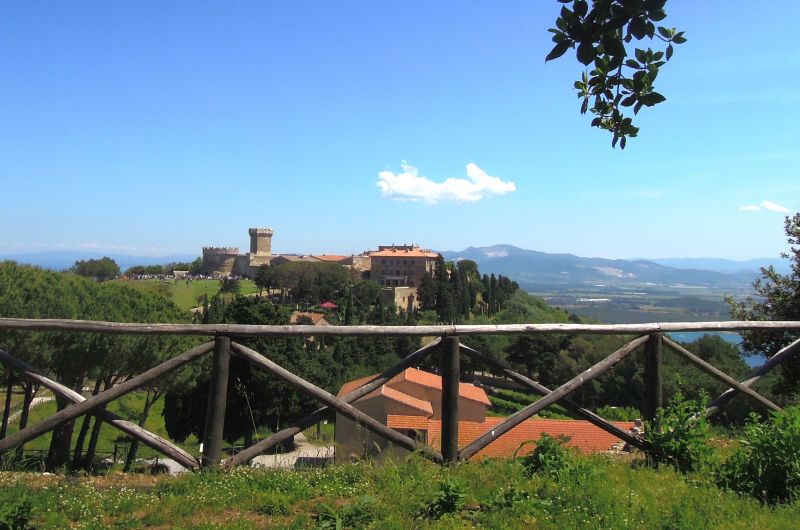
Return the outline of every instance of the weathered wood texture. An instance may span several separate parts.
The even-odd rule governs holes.
[[[458,337],[447,337],[440,349],[440,372],[442,379],[442,424],[441,443],[442,455],[446,463],[454,463],[458,461],[459,398],[460,382],[459,341]]]
[[[664,344],[713,377],[729,385],[737,391],[742,393],[748,396],[766,408],[776,411],[782,410],[779,406],[759,394],[747,386],[742,384],[689,351],[667,337],[664,337]]]
[[[229,374],[229,366],[231,354],[231,338],[219,335],[215,339],[215,344],[206,415],[203,442],[203,466],[217,466],[221,460],[222,449],[224,441],[223,436]]]
[[[362,425],[367,429],[410,451],[418,451],[437,462],[442,462],[442,455],[431,448],[412,439],[387,426],[358,409],[287,370],[259,353],[234,341],[231,346],[234,353],[257,366],[274,374],[304,392],[320,400],[341,414]]]
[[[199,463],[193,456],[174,444],[140,427],[134,423],[123,419],[115,414],[104,409],[97,409],[91,412],[99,418],[146,445],[162,453],[166,456],[173,459],[185,468],[193,470],[199,468]],[[73,403],[80,403],[86,400],[84,396],[73,390],[45,376],[23,361],[17,359],[6,352],[0,350],[0,362],[13,367],[29,379],[35,381],[56,394]]]
[[[794,355],[800,353],[800,338],[784,348],[768,359],[766,363],[753,370],[745,380],[740,383],[745,387],[750,387],[756,383],[761,377],[769,371]],[[729,388],[710,402],[705,414],[710,417],[719,412],[720,408],[729,402],[738,394],[735,388]]]
[[[646,345],[644,355],[644,395],[643,412],[644,418],[650,421],[654,420],[656,416],[657,410],[663,406],[663,375],[662,352],[662,344],[663,336],[660,334],[651,334]]]
[[[20,444],[24,443],[53,429],[57,426],[74,419],[89,412],[95,408],[105,404],[145,385],[174,370],[178,369],[213,349],[215,343],[207,342],[183,353],[139,375],[81,402],[67,407],[55,414],[6,438],[0,440],[0,453]]]
[[[321,421],[333,410],[329,407],[325,406],[295,422],[290,426],[243,450],[224,461],[226,468],[244,464],[256,456],[267,451],[276,445],[291,438],[305,429]],[[378,388],[407,368],[417,365],[432,353],[441,343],[443,339],[437,338],[421,348],[410,354],[398,363],[358,388],[342,397],[341,400],[346,403],[352,403]]]
[[[202,335],[209,336],[224,335],[232,337],[261,336],[436,336],[442,337],[462,335],[507,335],[531,333],[614,334],[644,334],[685,331],[738,331],[752,329],[779,329],[800,330],[800,321],[737,321],[715,322],[681,322],[626,324],[519,324],[497,325],[437,325],[415,326],[342,326],[280,325],[210,324],[154,324],[55,319],[32,319],[0,318],[0,329],[55,331],[77,331],[122,334],[169,335]]]
[[[628,343],[610,355],[559,387],[546,396],[512,415],[505,421],[467,445],[460,453],[460,459],[466,460],[496,439],[535,414],[561,399],[586,383],[598,377],[612,368],[629,354],[648,340],[647,336],[642,336]]]
[[[645,442],[613,424],[591,411],[582,407],[565,396],[557,402],[572,412],[611,434],[640,449],[645,450],[646,446]],[[492,358],[485,354],[462,344],[460,349],[467,354],[500,370],[508,377],[517,382],[511,389],[516,390],[531,390],[543,396],[551,394],[552,390],[513,370],[503,362]],[[492,386],[497,384],[497,378],[484,378],[479,378]]]

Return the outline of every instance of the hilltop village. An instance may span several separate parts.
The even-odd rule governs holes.
[[[324,262],[337,264],[357,272],[362,279],[369,279],[383,286],[385,300],[394,302],[398,307],[406,307],[410,299],[415,308],[418,304],[417,289],[426,273],[433,274],[439,254],[428,249],[423,249],[418,245],[380,245],[377,250],[369,250],[357,255],[348,255],[324,254],[320,255],[290,254],[272,254],[272,238],[275,230],[268,228],[249,228],[250,252],[241,254],[238,247],[202,247],[202,274],[214,276],[239,276],[254,279],[260,267],[265,265],[276,266],[286,263],[299,262]]]

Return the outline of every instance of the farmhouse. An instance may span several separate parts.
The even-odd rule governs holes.
[[[353,405],[388,426],[408,436],[439,449],[441,445],[441,410],[442,380],[440,376],[410,367],[377,389],[356,401]],[[534,448],[530,442],[539,439],[543,433],[568,439],[567,444],[586,452],[606,451],[621,440],[586,421],[574,420],[529,419],[514,428],[479,452],[478,457],[510,456],[528,453]],[[354,458],[374,458],[379,461],[389,456],[407,455],[406,449],[392,446],[385,438],[374,434],[342,415],[336,415],[336,460],[344,461]],[[483,389],[468,383],[459,383],[459,444],[462,448],[506,419],[501,417],[487,417],[486,412],[492,403]],[[369,376],[343,384],[338,394],[339,398],[346,395],[376,376]],[[627,431],[634,426],[633,422],[613,422],[622,429]]]

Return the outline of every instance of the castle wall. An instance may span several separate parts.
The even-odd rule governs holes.
[[[203,274],[213,274],[228,275],[232,274],[237,256],[239,251],[238,248],[232,247],[214,248],[216,247],[205,247],[202,252],[203,256]]]
[[[249,234],[251,239],[250,248],[250,255],[271,255],[271,239],[273,234],[273,230],[268,228],[249,228]]]
[[[249,255],[247,254],[236,256],[232,271],[233,275],[241,276],[249,278],[255,278],[255,268],[251,267]]]

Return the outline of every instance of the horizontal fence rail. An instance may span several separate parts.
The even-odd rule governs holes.
[[[116,334],[213,336],[222,335],[234,337],[307,336],[407,336],[425,337],[430,336],[509,335],[537,333],[596,334],[634,334],[638,335],[668,332],[705,331],[787,330],[800,330],[800,321],[735,321],[713,322],[677,322],[630,324],[575,324],[571,323],[539,324],[386,326],[359,325],[355,326],[209,324],[167,324],[123,323],[81,320],[0,318],[0,329],[40,331],[94,332]]]
[[[82,415],[91,414],[190,469],[221,465],[228,467],[244,464],[316,423],[332,412],[341,414],[398,447],[418,452],[436,463],[451,463],[470,459],[496,440],[536,414],[557,403],[635,448],[648,451],[648,444],[637,432],[624,430],[571,400],[569,396],[584,385],[611,370],[626,357],[640,350],[644,360],[644,418],[652,420],[662,403],[662,358],[668,350],[730,387],[711,402],[705,413],[710,417],[737,395],[742,394],[770,412],[781,408],[751,388],[766,373],[800,351],[800,339],[786,346],[740,382],[662,334],[669,332],[771,330],[800,332],[800,321],[769,321],[687,322],[632,324],[528,324],[492,325],[370,326],[243,325],[233,324],[153,324],[47,319],[0,318],[0,330],[82,332],[113,334],[210,336],[215,340],[195,347],[123,382],[87,398],[48,377],[7,352],[0,351],[0,364],[49,389],[70,404],[55,414],[0,440],[0,455]],[[432,341],[346,395],[338,397],[282,367],[269,358],[269,351],[259,352],[232,340],[236,338],[289,336],[368,337],[404,336],[435,337]],[[203,442],[203,455],[200,461],[172,443],[106,410],[105,405],[199,359],[212,351],[213,359]],[[223,461],[222,450],[230,356],[235,356],[297,388],[324,406]],[[515,371],[506,363],[460,343],[459,336],[489,335],[553,334],[627,335],[628,342],[589,368],[552,390]],[[387,426],[355,406],[356,401],[379,388],[407,368],[417,365],[433,354],[439,354],[440,375],[442,379],[440,451]],[[461,353],[489,366],[521,387],[543,396],[468,443],[459,444],[459,386],[462,379],[459,360]]]

